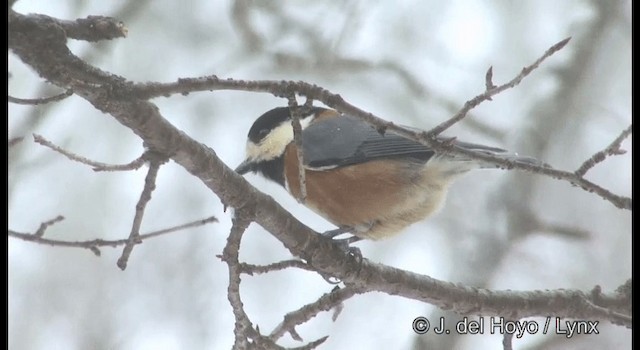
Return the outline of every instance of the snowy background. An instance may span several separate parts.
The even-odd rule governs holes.
[[[179,78],[214,74],[222,78],[306,80],[342,95],[347,101],[391,121],[427,129],[453,115],[466,101],[483,91],[486,68],[493,66],[496,85],[508,81],[555,43],[571,35],[572,41],[516,87],[473,110],[471,116],[445,133],[464,140],[498,146],[539,158],[558,168],[573,171],[586,159],[609,144],[631,121],[631,1],[530,0],[526,1],[267,1],[18,1],[13,8],[20,13],[41,13],[68,20],[95,14],[115,16],[127,24],[128,38],[95,44],[70,40],[72,52],[100,68],[138,82],[149,81],[171,82]],[[9,349],[229,349],[233,343],[233,315],[226,296],[227,266],[214,256],[222,252],[230,225],[230,216],[207,188],[180,167],[171,162],[161,168],[156,188],[141,227],[144,233],[215,215],[221,223],[152,239],[135,248],[125,272],[115,266],[122,249],[103,248],[101,258],[86,250],[44,246],[8,238]],[[481,287],[518,290],[568,288],[588,290],[598,284],[608,293],[631,277],[631,213],[567,183],[523,172],[490,170],[468,174],[454,185],[442,212],[387,241],[358,243],[365,258],[443,280]],[[43,107],[8,105],[9,138],[25,135],[25,141],[9,150],[9,228],[22,232],[34,232],[42,222],[63,214],[67,219],[48,229],[45,237],[63,240],[116,239],[127,237],[146,172],[98,173],[30,141],[35,132],[75,153],[102,162],[125,163],[141,155],[142,143],[132,132],[75,96]],[[335,323],[326,312],[296,329],[307,342],[329,334],[323,349],[500,349],[501,335],[438,336],[414,334],[410,324],[417,315],[454,322],[462,318],[419,302],[376,292],[351,298]],[[220,91],[154,99],[164,117],[190,136],[212,147],[231,168],[242,161],[246,134],[256,116],[287,101],[265,94]],[[289,270],[243,279],[241,291],[247,314],[263,333],[269,333],[287,314],[334,288],[313,273]],[[601,321],[598,334],[568,339],[561,336],[528,335],[513,342],[516,349],[630,348],[631,330]],[[631,137],[622,144],[628,154],[608,159],[587,174],[587,178],[620,195],[631,196]],[[254,223],[244,237],[240,259],[263,265],[291,257],[279,242]],[[26,98],[49,96],[61,91],[44,83],[9,51],[9,95]],[[283,189],[255,176],[247,176],[254,185],[277,200],[303,222],[319,231],[334,227],[290,198]],[[286,335],[279,343],[286,346],[302,345]]]

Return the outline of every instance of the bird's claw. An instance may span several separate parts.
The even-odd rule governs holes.
[[[323,236],[329,238],[333,239],[341,234],[350,233],[354,231],[354,229],[350,227],[339,227],[339,228],[332,230],[326,231],[322,233]]]

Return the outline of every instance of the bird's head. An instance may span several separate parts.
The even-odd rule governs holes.
[[[294,140],[291,110],[289,107],[279,107],[271,110],[260,116],[253,124],[248,133],[246,145],[246,155],[245,160],[234,170],[241,175],[251,172],[262,172],[266,177],[279,181],[265,172],[269,167],[273,166],[282,161],[283,155],[288,144]],[[319,107],[299,107],[300,124],[303,129],[311,123],[314,117],[326,109]]]

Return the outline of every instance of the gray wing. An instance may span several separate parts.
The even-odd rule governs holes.
[[[362,163],[377,159],[392,158],[408,158],[417,162],[425,163],[434,157],[436,153],[429,147],[389,131],[383,134],[379,133],[374,127],[359,119],[348,115],[343,115],[339,117],[327,119],[310,124],[302,133],[302,140],[305,166],[312,169],[323,169],[340,167]],[[502,149],[440,137],[438,138],[451,141],[455,147],[481,153],[495,155],[513,162],[540,165],[545,165],[534,158],[520,156]],[[478,167],[497,167],[492,163],[484,163],[461,154],[443,154],[439,155],[459,164],[458,166],[467,170]],[[419,131],[413,127],[408,129]]]
[[[412,158],[423,163],[429,160],[434,154],[433,150],[426,146],[412,140],[403,137],[392,132],[380,133],[372,126],[354,117],[344,115],[340,117],[332,118],[313,123],[303,130],[302,137],[304,164],[310,168],[332,168],[362,163],[373,160],[394,157],[403,157]]]

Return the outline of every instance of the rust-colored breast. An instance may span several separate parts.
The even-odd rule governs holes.
[[[424,218],[438,209],[445,195],[449,180],[441,177],[438,172],[422,164],[409,162],[402,160],[375,160],[355,165],[319,171],[307,169],[305,173],[307,198],[304,204],[338,226],[355,228],[355,235],[370,239],[378,239],[395,234],[407,226]],[[299,200],[301,196],[296,148],[292,142],[285,151],[285,177],[289,192]]]

